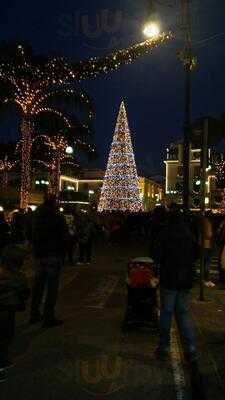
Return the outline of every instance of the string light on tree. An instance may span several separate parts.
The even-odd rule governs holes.
[[[8,188],[8,176],[10,171],[16,166],[17,162],[18,161],[9,161],[7,156],[6,154],[3,160],[0,160],[0,170],[2,173],[2,189],[5,190]]]
[[[58,106],[53,106],[53,99],[62,97],[65,100],[73,97],[77,104],[82,105],[86,110],[88,125],[93,116],[93,108],[92,103],[88,96],[82,91],[77,88],[75,80],[71,77],[70,73],[71,69],[66,61],[62,57],[47,58],[35,56],[29,47],[21,45],[6,45],[2,45],[0,53],[0,83],[3,88],[0,94],[0,105],[7,106],[11,104],[16,104],[20,113],[21,119],[20,127],[22,138],[22,155],[21,178],[20,201],[20,207],[26,209],[29,201],[30,181],[30,173],[31,169],[30,162],[30,157],[31,145],[35,124],[37,120],[41,115],[45,114],[49,115],[49,118],[56,117],[64,121],[65,126],[72,128],[72,120],[65,115],[65,110],[58,109]]]
[[[4,44],[0,46],[0,83],[8,86],[6,94],[1,91],[0,98],[0,103],[6,105],[13,103],[17,105],[21,113],[22,151],[21,195],[20,204],[21,208],[26,208],[28,204],[30,185],[30,157],[31,143],[34,126],[34,122],[38,115],[45,113],[52,114],[64,119],[66,124],[70,125],[69,119],[65,117],[64,113],[54,107],[50,107],[49,104],[54,97],[73,95],[81,103],[87,105],[89,120],[94,116],[89,97],[73,86],[81,80],[97,76],[102,73],[106,73],[118,70],[122,66],[133,62],[139,57],[151,53],[153,49],[159,45],[164,43],[172,37],[171,33],[162,33],[162,34],[125,49],[117,51],[103,57],[96,57],[74,63],[70,63],[62,57],[40,57],[33,54],[31,48],[21,44],[9,46]]]
[[[62,167],[67,166],[76,170],[79,168],[79,164],[74,157],[74,152],[69,154],[65,150],[72,146],[68,146],[68,143],[64,136],[60,134],[57,135],[50,136],[46,135],[39,135],[34,139],[32,145],[37,148],[41,149],[38,151],[39,158],[41,158],[43,154],[43,147],[39,145],[42,144],[48,149],[48,153],[47,157],[48,161],[38,160],[35,159],[34,161],[48,168],[50,177],[49,178],[48,192],[53,194],[57,196],[59,195],[60,177]]]
[[[87,60],[82,61],[74,65],[74,75],[78,81],[79,80],[94,77],[102,73],[108,73],[117,70],[123,66],[130,64],[140,57],[150,53],[154,50],[153,49],[166,42],[173,37],[170,31],[169,33],[163,33],[153,36],[149,39],[122,50],[116,51],[104,57],[94,58]]]
[[[222,193],[221,202],[219,208],[221,214],[225,214],[225,189],[223,189]]]
[[[30,180],[30,152],[32,143],[32,139],[31,132],[33,132],[33,124],[31,121],[27,120],[23,120],[21,125],[22,143],[22,157],[21,162],[22,160],[21,171],[21,176],[23,177],[21,180],[21,187],[20,204],[20,208],[25,209],[26,209],[29,202]]]
[[[217,184],[219,188],[225,188],[225,161],[222,161],[215,164],[215,166],[216,174]]]
[[[130,134],[124,101],[122,102],[120,108],[109,156],[105,177],[103,183],[98,209],[99,212],[110,211],[114,210],[123,212],[127,211],[132,212],[137,212],[143,209],[139,190],[139,184],[136,167]]]

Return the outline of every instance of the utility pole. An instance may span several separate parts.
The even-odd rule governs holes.
[[[201,163],[201,246],[200,269],[200,294],[199,298],[201,302],[205,300],[204,295],[204,226],[205,208],[206,186],[206,171],[208,164],[208,144],[209,126],[209,122],[208,118],[205,118],[204,121],[202,133],[202,140]]]
[[[184,49],[179,53],[178,57],[182,62],[184,66],[185,72],[185,105],[184,126],[183,149],[183,206],[184,210],[189,210],[190,206],[190,158],[191,136],[191,118],[192,90],[192,71],[195,65],[195,59],[193,58],[192,47],[191,19],[190,6],[190,0],[181,0],[182,14],[182,27],[184,34]]]

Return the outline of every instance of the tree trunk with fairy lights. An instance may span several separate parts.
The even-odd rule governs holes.
[[[51,170],[50,183],[50,190],[51,194],[53,194],[57,196],[59,195],[60,185],[61,164],[61,155],[59,150],[56,150],[55,155],[53,162],[53,166]]]
[[[4,191],[7,190],[8,186],[8,171],[7,169],[3,171],[2,183],[2,187]]]
[[[7,155],[6,155],[3,162],[3,166],[2,179],[2,188],[4,191],[7,190],[8,184],[8,175],[9,171],[8,164],[8,159]]]
[[[221,202],[219,208],[219,210],[221,214],[225,214],[225,189],[223,189],[221,198]]]
[[[21,178],[20,201],[20,208],[22,209],[26,209],[28,205],[29,201],[29,195],[31,179],[31,169],[30,156],[32,143],[33,123],[28,119],[24,119],[21,124],[22,145],[21,170]]]
[[[110,211],[114,210],[123,212],[127,211],[132,212],[137,212],[142,210],[142,203],[140,197],[139,184],[133,150],[128,123],[124,102],[122,102],[120,108],[115,131],[111,148],[106,172],[101,193],[98,209],[99,212]]]

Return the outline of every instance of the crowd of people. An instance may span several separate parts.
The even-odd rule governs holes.
[[[162,206],[158,207],[152,212],[148,214],[91,214],[74,212],[67,214],[60,213],[55,196],[47,196],[44,201],[35,212],[28,210],[25,214],[22,210],[14,213],[10,221],[5,218],[4,213],[0,213],[0,321],[1,325],[0,336],[0,374],[5,374],[7,368],[12,365],[9,356],[9,350],[14,333],[15,319],[15,312],[24,310],[30,294],[29,285],[21,269],[25,257],[32,252],[32,263],[34,271],[34,279],[31,293],[30,324],[35,324],[41,322],[44,328],[48,328],[62,325],[63,321],[55,316],[55,312],[61,272],[64,264],[69,263],[74,266],[78,264],[88,264],[92,262],[93,245],[94,239],[103,240],[108,244],[123,243],[128,237],[131,241],[144,240],[148,245],[147,253],[158,266],[160,279],[161,297],[160,330],[160,339],[156,354],[163,358],[168,355],[170,344],[170,334],[172,318],[175,313],[180,331],[185,344],[189,359],[193,360],[197,358],[197,353],[193,330],[188,311],[188,299],[195,277],[195,265],[202,247],[204,254],[204,276],[205,286],[213,287],[210,276],[210,261],[216,245],[219,256],[220,281],[224,282],[225,276],[225,220],[214,216],[207,212],[203,219],[192,213],[182,213],[176,204],[170,206],[169,210]]]

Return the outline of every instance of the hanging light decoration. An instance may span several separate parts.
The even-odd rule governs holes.
[[[97,57],[75,63],[71,63],[67,61],[62,57],[55,57],[48,59],[32,56],[23,44],[18,44],[16,48],[17,55],[10,60],[4,60],[4,48],[0,53],[0,82],[9,83],[11,88],[11,95],[5,98],[3,102],[5,104],[12,102],[17,104],[21,110],[22,118],[21,126],[22,140],[22,162],[20,200],[20,208],[27,208],[29,198],[30,182],[30,157],[31,143],[34,126],[34,121],[37,116],[42,113],[52,114],[61,118],[68,127],[72,126],[71,121],[59,110],[54,107],[49,107],[49,102],[54,96],[65,95],[69,96],[74,95],[79,101],[86,105],[89,111],[88,114],[89,121],[93,116],[93,108],[90,99],[85,93],[80,91],[75,87],[71,87],[81,80],[98,76],[100,74],[115,71],[125,65],[132,63],[139,57],[152,52],[155,47],[166,42],[172,37],[171,33],[162,33],[143,42],[112,53],[103,57]]]

